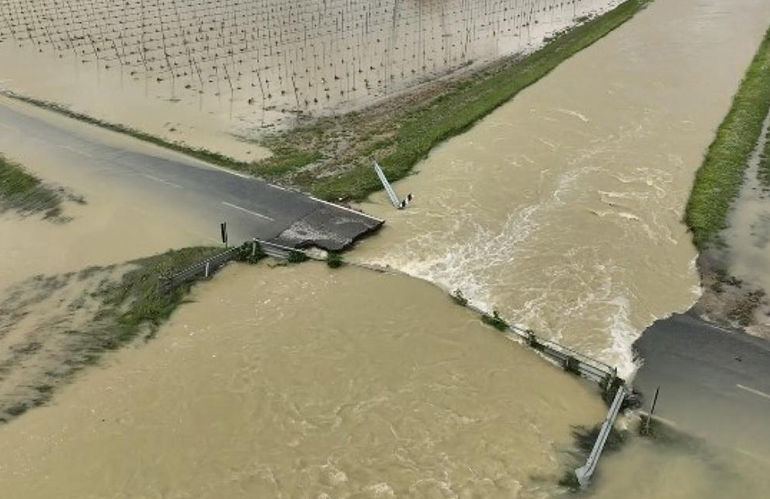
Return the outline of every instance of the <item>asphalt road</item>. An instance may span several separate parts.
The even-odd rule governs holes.
[[[49,148],[56,157],[68,156],[70,160],[62,163],[77,166],[83,173],[104,179],[106,190],[115,183],[130,184],[141,192],[144,199],[150,197],[163,202],[181,205],[193,224],[202,219],[211,221],[212,233],[218,232],[218,221],[227,221],[230,242],[237,244],[255,237],[295,247],[317,246],[329,250],[340,250],[348,247],[359,238],[380,228],[383,221],[365,214],[313,198],[298,192],[284,189],[246,175],[219,168],[179,154],[171,154],[134,139],[122,139],[131,147],[120,147],[120,141],[100,140],[99,134],[87,133],[88,125],[77,123],[61,127],[56,120],[41,119],[38,112],[28,114],[0,103],[0,133],[14,140],[22,140],[39,148]]]
[[[655,414],[683,430],[719,445],[733,448],[770,464],[770,342],[740,332],[721,328],[704,322],[691,313],[673,315],[670,319],[656,321],[634,345],[645,362],[634,379],[634,387],[644,394],[646,410],[657,386],[661,387]]]

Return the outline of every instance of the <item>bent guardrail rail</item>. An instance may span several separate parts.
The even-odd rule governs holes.
[[[575,470],[575,475],[580,486],[584,488],[588,485],[597,465],[605,444],[627,394],[625,386],[620,386],[617,391],[613,402],[606,416],[591,452],[587,460],[585,465]]]

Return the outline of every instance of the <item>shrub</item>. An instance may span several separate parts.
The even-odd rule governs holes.
[[[252,264],[256,264],[267,256],[262,247],[257,241],[243,243],[239,249],[236,257],[236,261]]]
[[[497,310],[494,310],[492,315],[486,314],[482,314],[482,322],[486,324],[491,326],[500,331],[506,331],[509,327],[508,323],[503,319],[500,316]]]
[[[297,250],[292,250],[288,256],[288,263],[302,263],[310,259],[307,254],[301,251]]]
[[[333,268],[338,268],[344,265],[344,261],[342,255],[337,252],[328,252],[326,260],[328,267]]]

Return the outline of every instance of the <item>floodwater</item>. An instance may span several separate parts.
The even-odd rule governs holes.
[[[456,305],[432,285],[405,277],[352,268],[333,271],[318,263],[278,268],[232,266],[193,292],[194,304],[184,306],[152,342],[117,354],[106,367],[91,372],[66,389],[50,406],[37,409],[0,428],[2,447],[15,450],[0,461],[4,498],[193,497],[197,498],[310,497],[548,497],[570,461],[571,424],[594,425],[605,409],[589,385],[559,371],[518,344],[481,324],[476,315]]]
[[[34,409],[0,427],[1,446],[16,450],[0,460],[3,498],[197,497],[444,497],[548,497],[558,491],[557,480],[576,463],[571,456],[573,425],[590,426],[601,420],[604,408],[591,385],[575,379],[480,323],[478,316],[458,306],[436,287],[401,275],[390,275],[350,268],[332,273],[322,263],[296,267],[232,267],[195,291],[193,304],[185,305],[154,338],[103,359],[101,366],[79,373],[73,384],[55,393],[49,405]],[[67,187],[85,198],[87,205],[65,204],[64,215],[73,219],[64,225],[6,214],[0,218],[0,294],[36,274],[54,275],[119,262],[183,246],[208,243],[204,226],[146,196],[118,178],[112,184],[81,174],[72,159],[7,135],[0,136],[0,148],[44,179]],[[59,310],[77,301],[78,285],[87,294],[94,283],[83,279],[34,306],[30,318],[46,326],[70,315],[74,320],[55,326],[77,328],[77,315],[88,315],[87,305],[75,313]],[[25,385],[24,380],[47,367],[38,364],[3,375],[3,388]],[[10,356],[26,331],[21,325],[0,337],[0,349]],[[53,357],[56,345],[37,329],[30,330]],[[110,134],[93,131],[94,138],[140,148]]]
[[[770,478],[766,475],[770,462],[766,458],[711,446],[703,442],[684,437],[680,440],[664,444],[656,443],[639,438],[633,440],[618,453],[605,455],[602,459],[600,470],[588,496],[592,499],[615,499],[621,497],[631,499],[718,499],[731,498],[760,499],[765,498],[770,487]]]
[[[615,0],[496,0],[324,0],[264,0],[256,3],[227,0],[200,2],[177,0],[78,1],[74,3],[49,0],[0,0],[0,87],[67,105],[84,112],[174,140],[218,151],[242,160],[258,159],[270,153],[235,137],[256,137],[267,129],[292,123],[297,113],[319,114],[356,108],[397,93],[424,81],[515,53],[533,50],[547,37],[590,15],[601,13],[615,4]]]
[[[730,214],[727,227],[722,234],[726,244],[725,253],[730,275],[735,276],[751,288],[762,290],[767,293],[770,289],[770,207],[767,203],[770,198],[770,188],[760,181],[759,174],[760,159],[770,138],[770,114],[765,120],[763,132],[749,161],[749,165],[745,174],[745,182]],[[749,332],[770,339],[770,308],[766,301],[755,310],[753,324],[745,329]]]
[[[194,292],[195,303],[184,305],[153,341],[119,352],[56,395],[51,403],[0,427],[0,443],[10,450],[0,460],[3,495],[11,498],[194,497],[552,497],[562,493],[554,484],[569,467],[570,426],[598,423],[605,409],[590,388],[486,327],[432,285],[400,276],[347,268],[334,272],[319,264],[275,268],[232,266]],[[419,168],[421,173],[395,185],[399,192],[415,192],[417,201],[406,211],[394,212],[379,195],[364,208],[387,215],[390,224],[375,238],[365,242],[351,257],[388,264],[452,290],[458,288],[477,303],[631,371],[629,343],[656,317],[687,308],[698,295],[693,248],[680,220],[693,176],[770,18],[770,4],[761,0],[656,0],[646,12],[566,63],[465,134],[438,148]],[[132,211],[135,199],[90,191],[87,183],[73,186],[90,204],[65,210],[76,219],[61,227],[37,220],[0,219],[0,255],[11,255],[0,269],[0,282],[138,257],[173,246],[201,243],[201,237],[174,224],[175,213]],[[763,497],[766,462],[700,446],[668,448],[633,438],[629,446],[604,461],[592,495],[600,497],[660,498]],[[38,158],[33,151],[21,151],[43,171],[56,172],[55,158]],[[143,227],[153,238],[137,237],[114,222]]]
[[[767,27],[770,16],[770,3],[760,0],[657,0],[628,24],[561,65],[554,72],[487,117],[468,132],[435,149],[418,168],[419,173],[394,185],[401,197],[412,191],[417,198],[407,210],[395,212],[381,193],[362,207],[389,220],[378,238],[364,242],[355,257],[391,266],[434,282],[450,291],[459,289],[472,301],[555,339],[614,364],[626,375],[634,370],[630,345],[653,320],[690,307],[700,294],[695,263],[696,252],[682,220],[694,174]]]

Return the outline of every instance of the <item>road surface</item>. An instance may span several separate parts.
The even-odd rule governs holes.
[[[719,445],[730,447],[770,464],[770,353],[770,342],[735,331],[707,324],[689,312],[658,321],[646,330],[635,346],[644,361],[634,380],[634,387],[645,395],[645,410],[657,386],[662,388],[655,413],[685,431],[704,438]]]
[[[46,111],[24,109],[26,105],[8,105],[0,99],[0,130],[3,140],[23,141],[39,149],[49,149],[54,157],[68,159],[61,164],[75,165],[90,177],[103,179],[106,190],[118,182],[138,189],[144,199],[148,197],[183,206],[192,224],[206,219],[215,234],[220,220],[227,222],[230,242],[237,244],[255,237],[294,247],[316,246],[329,250],[344,250],[361,237],[379,229],[383,221],[365,214],[313,198],[298,192],[285,189],[247,175],[219,168],[180,154],[172,153],[134,139],[101,140],[107,132],[89,133],[90,124],[72,123],[63,126],[60,119],[45,119]]]

